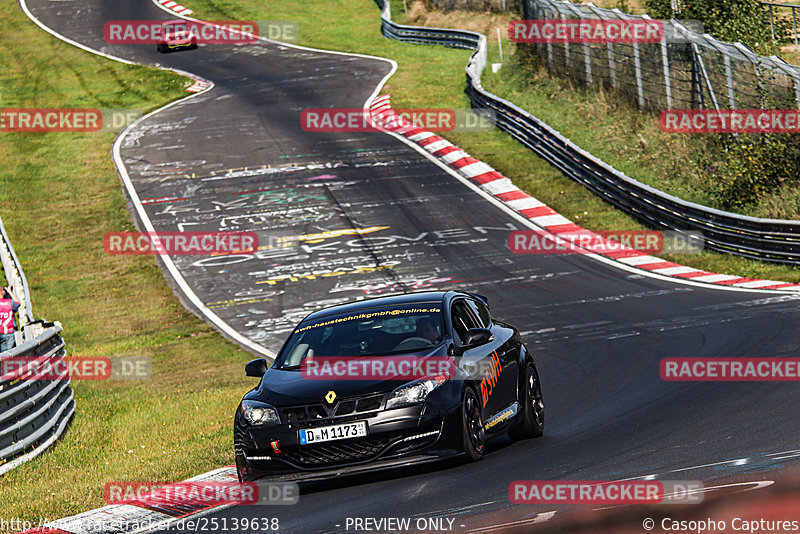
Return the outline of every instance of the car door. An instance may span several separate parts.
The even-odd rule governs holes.
[[[500,363],[501,372],[494,387],[493,395],[497,403],[492,403],[496,410],[490,411],[489,416],[493,414],[517,400],[518,360],[518,348],[514,342],[513,337],[507,329],[493,323],[488,309],[484,303],[478,300],[467,299],[467,303],[470,309],[480,322],[480,327],[492,330],[495,340],[485,347],[491,347]]]
[[[504,405],[499,388],[502,371],[502,364],[496,350],[502,344],[495,338],[489,343],[464,351],[460,358],[462,366],[474,377],[472,381],[476,388],[483,407],[483,413],[485,417],[495,413]],[[478,315],[466,298],[458,298],[451,304],[451,322],[454,335],[457,339],[457,343],[463,343],[465,335],[469,329],[484,327]]]

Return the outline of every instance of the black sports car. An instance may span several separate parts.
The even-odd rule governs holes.
[[[491,317],[485,297],[458,291],[432,291],[369,299],[310,313],[293,331],[268,369],[266,359],[254,359],[244,368],[247,375],[261,378],[260,385],[246,394],[235,413],[234,438],[236,465],[240,480],[249,481],[267,475],[283,478],[323,478],[342,471],[353,472],[434,460],[463,453],[470,461],[482,458],[488,438],[507,432],[515,439],[537,437],[543,434],[544,408],[536,364],[516,329]],[[351,364],[414,360],[423,374],[400,380],[404,375],[309,374],[311,369],[323,369],[333,357],[344,361],[339,370],[365,369]],[[447,372],[429,364],[435,361],[451,363]]]

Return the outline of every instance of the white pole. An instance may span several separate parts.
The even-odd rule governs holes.
[[[502,64],[503,60],[502,46],[500,29],[499,27],[495,30],[497,30],[497,35],[499,50],[500,57],[500,61]]]
[[[668,55],[667,39],[665,35],[661,42],[661,47],[663,68],[663,72],[665,81],[666,103],[668,109],[672,109],[672,101],[671,86],[670,69]]]
[[[617,85],[616,71],[615,62],[613,43],[609,41],[607,44],[609,64],[609,69],[612,87],[612,88],[616,89]]]
[[[641,67],[640,55],[639,50],[638,41],[634,41],[633,44],[634,57],[635,75],[637,83],[638,101],[640,109],[644,109],[645,105],[643,90],[643,83]]]

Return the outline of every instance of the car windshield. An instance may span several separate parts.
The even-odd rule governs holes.
[[[276,367],[282,369],[299,368],[304,358],[316,356],[386,356],[423,351],[435,347],[442,339],[443,326],[441,307],[439,302],[365,309],[361,311],[325,317],[302,323],[295,329],[278,358]]]

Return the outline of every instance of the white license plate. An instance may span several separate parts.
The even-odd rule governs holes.
[[[311,444],[328,441],[352,438],[357,437],[362,437],[367,435],[367,427],[365,421],[357,421],[357,422],[321,427],[310,429],[303,429],[299,430],[299,439],[301,445]]]

